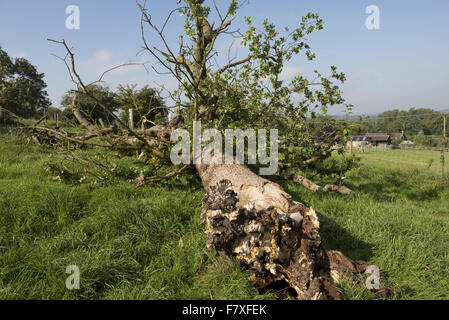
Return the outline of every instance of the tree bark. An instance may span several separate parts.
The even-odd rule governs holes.
[[[211,165],[196,165],[205,189],[205,194],[202,205],[202,221],[206,223],[207,246],[234,256],[237,260],[254,271],[251,279],[259,289],[263,289],[278,281],[285,281],[296,293],[298,299],[340,299],[339,294],[333,287],[345,273],[355,274],[364,272],[368,264],[360,261],[356,262],[346,257],[341,252],[325,249],[322,244],[319,229],[320,225],[315,211],[296,201],[277,184],[255,174],[243,165]]]

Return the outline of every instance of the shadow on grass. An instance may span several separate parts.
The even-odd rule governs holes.
[[[353,235],[343,228],[331,218],[317,211],[320,222],[320,232],[324,246],[329,249],[341,251],[346,256],[354,260],[358,260],[369,261],[373,255],[372,245],[360,239],[353,236]]]
[[[333,219],[327,215],[315,209],[320,222],[320,232],[323,244],[326,248],[340,251],[348,257],[354,260],[360,260],[369,261],[373,254],[372,246],[364,241],[352,235],[352,234],[342,227]],[[300,202],[309,207],[312,205],[303,200],[303,196],[301,193],[290,188],[285,184],[283,184],[284,189],[296,200],[301,199]]]

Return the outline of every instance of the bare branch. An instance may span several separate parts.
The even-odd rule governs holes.
[[[302,176],[295,174],[280,174],[269,177],[273,180],[291,180],[295,182],[299,183],[308,189],[317,192],[317,191],[326,192],[332,191],[337,192],[343,195],[347,195],[350,196],[354,193],[348,188],[344,186],[340,186],[329,184],[322,187],[318,185],[312,181]]]
[[[241,60],[234,62],[228,64],[222,67],[216,71],[216,74],[220,74],[227,70],[228,69],[245,63],[251,61],[251,59],[254,57],[251,55]]]
[[[126,63],[115,66],[103,72],[98,80],[94,81],[87,85],[89,86],[92,85],[96,83],[102,82],[102,80],[106,74],[117,69],[127,66],[142,66],[146,64],[147,63],[144,62],[140,63]]]
[[[168,174],[160,176],[161,175],[150,176],[152,177],[146,177],[142,176],[136,179],[136,182],[140,182],[137,188],[139,188],[150,182],[155,182],[172,178],[184,172],[188,169],[192,168],[192,165],[185,165],[181,168],[173,171]]]
[[[337,145],[335,145],[326,150],[323,151],[317,155],[307,160],[302,162],[302,165],[307,166],[312,164],[328,156],[334,151],[338,149],[340,147]]]

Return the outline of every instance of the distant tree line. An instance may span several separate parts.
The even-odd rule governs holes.
[[[396,109],[383,112],[375,117],[365,116],[361,116],[357,119],[352,121],[350,126],[352,135],[361,135],[374,132],[383,132],[389,134],[397,133],[403,130],[408,136],[417,135],[431,135],[442,136],[443,126],[443,115],[441,112],[428,108],[412,108],[409,110],[398,110]]]
[[[46,89],[47,85],[44,81],[44,73],[38,73],[37,68],[24,58],[12,58],[0,46],[0,106],[20,117],[27,118],[40,118],[46,114],[50,120],[58,114],[61,120],[72,121],[74,117],[70,107],[74,95],[74,91],[68,91],[63,97],[61,101],[62,110],[51,106]],[[137,85],[120,85],[115,92],[104,86],[94,84],[89,87],[97,99],[103,103],[109,110],[120,115],[123,122],[128,123],[129,109],[133,109],[134,126],[143,122],[153,124],[161,124],[166,120],[168,113],[163,101],[155,89],[145,86],[140,89],[136,89]],[[94,99],[84,96],[78,96],[76,103],[80,111],[90,120],[96,124],[101,118],[105,125],[110,125],[112,121],[110,113],[99,105]]]

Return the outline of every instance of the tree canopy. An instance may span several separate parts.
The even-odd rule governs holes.
[[[330,149],[345,139],[345,132],[338,127],[339,132],[323,143],[317,143],[314,137],[317,127],[310,120],[311,115],[327,113],[328,108],[337,105],[343,105],[350,110],[352,105],[346,104],[338,85],[344,82],[347,78],[332,65],[326,76],[317,70],[309,77],[299,74],[290,80],[283,80],[281,74],[296,55],[303,55],[309,62],[316,58],[308,42],[311,35],[316,31],[323,29],[323,22],[316,13],[307,13],[294,28],[278,28],[266,18],[260,28],[255,26],[251,18],[244,18],[247,30],[244,34],[237,30],[232,30],[231,26],[241,5],[235,0],[229,1],[227,7],[219,8],[214,1],[210,6],[204,1],[186,0],[173,10],[185,18],[185,30],[178,47],[171,47],[166,39],[165,28],[170,22],[171,14],[163,26],[157,26],[147,9],[142,6],[142,35],[146,51],[157,60],[160,71],[172,74],[179,84],[179,90],[171,96],[182,97],[175,101],[191,130],[194,120],[201,120],[204,127],[215,128],[222,131],[226,128],[278,129],[280,143],[279,150],[286,168],[304,168],[307,160]],[[239,38],[246,54],[242,57],[231,59],[223,65],[216,61],[215,56],[220,54],[216,47],[217,41],[231,35]],[[162,47],[155,49],[145,39],[150,34],[162,40]]]
[[[19,116],[27,118],[33,117],[37,111],[50,107],[51,103],[45,90],[47,86],[44,80],[44,74],[37,71],[36,67],[31,64],[26,58],[18,58],[12,59],[0,46],[0,105]]]
[[[386,111],[374,117],[361,117],[353,122],[351,125],[352,129],[352,134],[357,135],[362,135],[368,132],[384,132],[390,134],[401,132],[403,129],[407,135],[415,135],[421,133],[425,135],[441,135],[443,126],[443,116],[441,112],[428,108],[412,108],[409,110],[401,110],[395,109]]]
[[[155,89],[151,88],[147,85],[139,90],[136,89],[137,85],[120,85],[117,90],[117,96],[120,103],[121,113],[121,118],[124,123],[128,123],[129,109],[133,109],[133,118],[135,126],[142,123],[142,118],[144,122],[148,121],[153,124],[165,124],[168,114],[168,112],[162,100]]]
[[[111,114],[118,111],[120,107],[120,102],[116,93],[115,93],[108,88],[97,84],[87,86],[92,95],[92,97],[85,95],[78,95],[72,90],[67,92],[63,97],[61,103],[64,108],[64,116],[69,119],[73,119],[73,115],[71,107],[76,94],[76,102],[77,108],[87,119],[96,124],[100,119],[109,125],[113,122],[113,118]],[[102,102],[100,106],[98,100]]]

